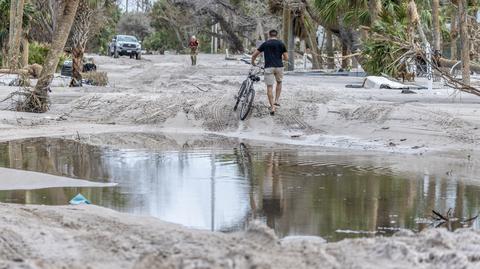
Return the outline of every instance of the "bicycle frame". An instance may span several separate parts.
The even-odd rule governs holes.
[[[240,119],[243,120],[247,117],[251,109],[255,94],[255,91],[253,87],[253,83],[261,81],[259,75],[265,68],[257,66],[252,66],[250,69],[247,77],[242,84],[242,85],[238,94],[236,103],[234,107],[234,111],[236,111],[239,104],[241,104],[240,115]],[[246,63],[250,64],[247,60],[241,60]]]

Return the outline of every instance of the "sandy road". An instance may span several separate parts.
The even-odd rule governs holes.
[[[345,89],[345,84],[361,83],[362,79],[349,77],[328,77],[286,76],[281,102],[282,106],[275,117],[270,117],[263,83],[256,84],[257,94],[252,115],[244,122],[240,122],[237,115],[232,110],[233,99],[249,67],[238,61],[226,61],[220,56],[203,55],[200,59],[200,66],[190,67],[186,56],[147,56],[142,62],[123,58],[118,60],[104,57],[97,58],[100,68],[108,72],[112,87],[89,89],[78,99],[74,99],[66,105],[53,108],[59,113],[68,113],[70,121],[82,121],[104,123],[151,125],[156,128],[190,129],[194,131],[210,131],[228,134],[234,136],[254,138],[260,136],[286,140],[293,134],[301,136],[295,141],[311,145],[402,152],[423,152],[427,150],[445,150],[458,149],[473,150],[478,143],[480,118],[476,116],[480,107],[480,98],[465,94],[454,97],[450,89],[437,89],[433,92],[421,91],[412,95],[406,95],[394,90]]]
[[[22,113],[4,112],[0,121],[0,135],[15,138],[15,129],[28,127],[28,131],[22,132],[23,136],[29,132],[40,133],[32,129],[51,127],[54,131],[64,126],[73,132],[88,133],[87,125],[106,124],[113,128],[101,128],[106,131],[140,126],[143,131],[163,129],[197,132],[213,132],[230,136],[316,146],[323,146],[352,149],[413,153],[457,150],[474,151],[480,134],[480,117],[477,116],[480,108],[480,98],[466,94],[454,95],[452,90],[440,88],[430,92],[424,90],[412,95],[402,94],[396,90],[346,89],[345,84],[362,83],[362,78],[286,75],[280,108],[276,116],[272,117],[268,114],[268,107],[263,83],[256,84],[257,94],[251,116],[242,123],[232,109],[235,95],[248,70],[248,66],[238,61],[224,61],[223,56],[201,55],[199,66],[190,67],[186,55],[147,56],[141,61],[125,58],[115,59],[101,56],[95,57],[100,70],[108,72],[110,87],[86,87],[79,89],[60,87],[53,88],[51,112],[41,115],[34,115]],[[15,88],[0,86],[0,97],[5,96]]]

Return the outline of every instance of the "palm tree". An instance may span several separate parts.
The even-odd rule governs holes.
[[[458,29],[458,12],[454,7],[451,11],[451,21],[450,40],[451,44],[450,46],[450,50],[451,56],[449,57],[453,60],[457,60],[458,56],[457,55],[458,47],[457,49]]]
[[[54,34],[52,42],[44,64],[42,72],[32,94],[26,102],[33,112],[45,112],[48,110],[49,102],[48,96],[49,88],[61,55],[63,51],[73,23],[80,0],[65,0],[63,2],[61,15],[58,21],[58,26]]]
[[[71,30],[69,39],[72,46],[72,58],[73,62],[72,67],[72,78],[70,86],[82,86],[82,77],[81,73],[83,68],[83,59],[86,45],[90,37],[100,30],[99,25],[102,25],[105,20],[105,17],[103,13],[105,7],[109,5],[111,0],[104,0],[100,1],[96,0],[80,0],[74,22]]]
[[[458,2],[459,20],[460,34],[461,46],[462,44],[461,50],[462,72],[462,79],[465,84],[470,84],[470,39],[468,31],[468,20],[467,16],[468,0],[459,0]]]
[[[379,18],[380,14],[382,11],[382,4],[381,0],[369,0],[368,3],[368,7],[369,11],[370,21],[372,25],[376,23],[376,22]]]
[[[439,0],[432,0],[432,10],[433,30],[433,45],[434,51],[442,52],[441,51],[441,37],[440,16],[440,4]]]

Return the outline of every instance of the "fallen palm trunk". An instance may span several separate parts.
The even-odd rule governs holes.
[[[442,67],[446,67],[451,68],[459,62],[458,60],[453,60],[444,58],[440,58],[440,66]],[[480,73],[480,64],[471,63],[470,66],[470,70],[476,73]]]
[[[9,69],[0,69],[0,74],[18,74],[22,75],[23,74],[28,74],[29,72],[28,70],[22,69],[15,69],[17,70]]]

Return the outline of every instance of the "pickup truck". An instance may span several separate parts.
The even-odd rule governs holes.
[[[141,57],[141,43],[136,37],[128,35],[116,35],[112,40],[109,46],[109,55],[115,57],[113,58],[118,58],[119,56],[123,56],[127,55],[131,58],[135,58],[140,61]]]

